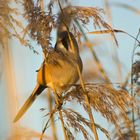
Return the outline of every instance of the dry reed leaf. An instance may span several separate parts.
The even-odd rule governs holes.
[[[128,33],[122,30],[114,29],[110,30],[103,30],[90,32],[87,32],[87,34],[106,34],[114,32],[115,33],[123,33],[129,36],[135,40],[139,45],[140,43],[140,41],[136,38]]]

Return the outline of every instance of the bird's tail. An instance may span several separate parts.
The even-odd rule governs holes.
[[[35,88],[32,93],[24,104],[19,111],[16,116],[14,120],[14,122],[17,122],[24,114],[32,104],[35,100],[38,95],[42,93],[41,92],[46,88],[44,86],[37,84]]]

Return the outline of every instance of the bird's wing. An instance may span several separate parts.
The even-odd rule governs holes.
[[[16,116],[14,120],[14,122],[17,122],[24,114],[32,104],[35,100],[38,95],[42,93],[41,92],[47,87],[37,84],[32,93],[24,104],[19,111]]]

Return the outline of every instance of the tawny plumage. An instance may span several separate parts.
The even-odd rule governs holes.
[[[74,84],[79,79],[79,75],[77,70],[77,66],[79,66],[81,72],[82,70],[82,62],[79,53],[78,45],[75,38],[72,33],[65,31],[58,35],[58,39],[56,44],[54,48],[50,49],[50,50],[40,68],[38,71],[37,78],[37,84],[35,88],[32,93],[23,106],[19,111],[14,120],[14,122],[18,121],[27,110],[32,104],[38,95],[40,95],[43,90],[48,87],[57,92],[58,96],[59,95],[68,88],[69,88],[69,85]]]

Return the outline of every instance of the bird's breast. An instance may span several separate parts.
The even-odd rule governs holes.
[[[60,92],[66,89],[69,85],[73,84],[77,81],[79,77],[76,67],[75,63],[71,63],[65,60],[57,60],[57,64],[55,63],[51,63],[45,62],[47,63],[43,64],[38,73],[38,78],[37,80],[39,84],[47,86],[56,91]]]

